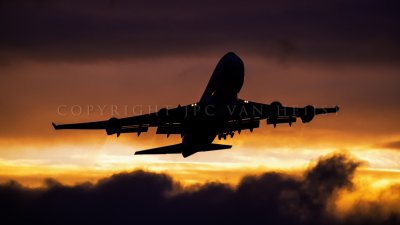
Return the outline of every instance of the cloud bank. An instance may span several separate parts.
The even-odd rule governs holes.
[[[301,177],[296,177],[276,172],[270,172],[257,176],[245,176],[235,188],[223,183],[210,183],[194,187],[184,187],[167,175],[141,171],[116,174],[95,184],[87,183],[71,186],[65,186],[55,180],[49,179],[45,181],[45,187],[37,189],[26,188],[13,181],[0,185],[0,196],[2,216],[1,220],[6,224],[147,224],[182,224],[186,223],[195,224],[400,224],[400,214],[393,209],[387,209],[379,202],[358,202],[359,206],[343,217],[338,217],[334,212],[334,203],[338,196],[340,191],[354,189],[352,179],[355,171],[361,163],[345,155],[338,154],[322,158]]]

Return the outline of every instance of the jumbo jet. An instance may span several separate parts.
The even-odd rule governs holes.
[[[319,108],[309,105],[302,107],[290,107],[284,106],[279,102],[275,101],[270,104],[259,103],[237,98],[244,82],[244,63],[234,52],[229,52],[220,59],[199,101],[191,104],[170,109],[163,108],[156,112],[142,115],[124,118],[113,118],[103,121],[69,124],[53,125],[55,130],[66,129],[104,129],[108,135],[127,133],[135,133],[140,134],[148,131],[149,127],[157,127],[156,133],[167,135],[176,134],[181,136],[181,143],[134,152],[135,155],[150,154],[181,154],[185,158],[197,152],[230,149],[232,145],[217,144],[213,142],[216,137],[221,140],[229,137],[233,138],[235,133],[240,134],[244,129],[252,132],[254,128],[258,128],[261,120],[266,120],[266,123],[275,126],[279,124],[287,124],[291,126],[299,117],[303,123],[308,123],[317,115],[338,112],[339,107]]]

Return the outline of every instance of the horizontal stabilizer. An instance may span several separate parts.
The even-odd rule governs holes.
[[[198,152],[207,151],[220,150],[225,149],[229,149],[233,146],[231,145],[215,144],[209,144],[204,146],[203,146],[199,148]]]
[[[185,152],[184,157],[186,157],[197,152],[207,151],[220,150],[225,149],[229,149],[233,146],[229,145],[215,144],[210,144],[199,146],[189,147],[185,146],[182,144],[176,144],[174,145],[166,146],[145,150],[135,152],[135,155],[152,154],[176,154]]]
[[[151,149],[139,151],[135,152],[135,155],[150,154],[176,154],[181,153],[183,149],[183,145],[181,144],[174,144],[176,145],[165,146]]]

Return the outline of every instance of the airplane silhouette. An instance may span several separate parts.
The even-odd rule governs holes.
[[[275,128],[277,124],[286,123],[291,126],[296,120],[299,117],[303,123],[309,123],[316,115],[330,113],[335,113],[339,110],[338,106],[327,108],[316,108],[310,105],[301,108],[293,107],[287,107],[276,101],[269,104],[257,103],[237,98],[244,81],[244,65],[242,60],[233,52],[229,52],[220,59],[201,98],[198,102],[192,104],[171,109],[162,108],[157,112],[136,116],[124,118],[112,118],[108,120],[102,121],[83,123],[57,125],[52,122],[54,129],[105,129],[108,135],[126,133],[137,133],[138,136],[143,132],[147,132],[149,127],[157,127],[156,134],[166,134],[167,138],[171,134],[180,134],[182,139],[182,143],[145,150],[135,152],[135,155],[148,154],[172,154],[177,153],[182,154],[185,158],[197,152],[210,151],[214,150],[229,149],[232,145],[215,144],[213,141],[217,135],[219,139],[226,139],[227,136],[233,137],[235,132],[241,133],[242,130],[249,130],[252,132],[254,128],[258,128],[261,120],[266,119],[267,124],[272,124]]]

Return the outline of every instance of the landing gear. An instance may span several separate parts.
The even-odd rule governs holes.
[[[234,134],[234,132],[233,131],[229,131],[227,132],[226,132],[218,134],[218,140],[221,140],[223,138],[225,141],[228,135],[232,138],[233,138]]]

